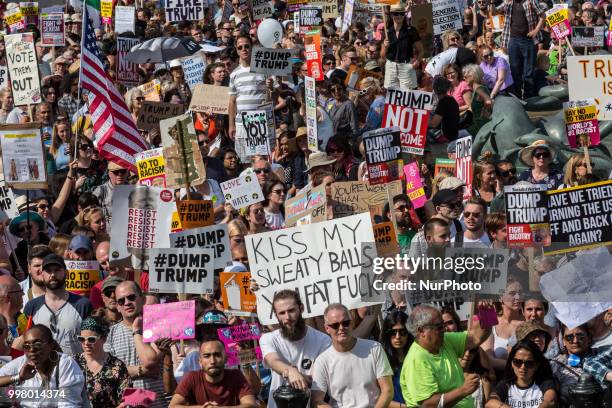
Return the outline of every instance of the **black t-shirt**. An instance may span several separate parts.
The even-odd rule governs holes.
[[[522,5],[522,0],[514,0],[514,3],[512,7],[512,12],[510,26],[510,37],[523,38],[527,37],[529,30],[528,22],[525,10]]]
[[[420,40],[420,37],[417,31],[414,27],[404,24],[400,30],[399,37],[396,36],[396,32],[393,26],[391,22],[387,30],[387,37],[389,42],[389,46],[387,50],[386,58],[390,61],[403,63],[410,62],[413,56],[413,49],[414,43]]]
[[[495,392],[502,402],[511,406],[512,407],[523,407],[527,408],[534,407],[539,407],[543,400],[544,393],[550,389],[555,389],[555,385],[553,380],[546,380],[539,384],[533,383],[530,387],[522,388],[512,382],[505,380],[498,383],[495,389]]]
[[[450,140],[454,140],[458,138],[459,122],[459,105],[453,97],[447,95],[440,99],[434,114],[442,115],[442,120],[441,125],[444,136]]]

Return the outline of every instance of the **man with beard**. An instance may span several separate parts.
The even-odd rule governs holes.
[[[331,345],[331,341],[328,336],[306,325],[302,315],[304,308],[298,293],[291,290],[283,290],[276,293],[272,302],[275,315],[281,327],[273,332],[263,334],[260,340],[260,344],[265,365],[272,369],[272,378],[268,403],[268,408],[276,408],[276,404],[272,396],[274,391],[283,384],[283,378],[287,378],[290,385],[295,388],[305,391],[309,390],[311,386],[311,371],[314,362],[321,353]]]
[[[30,279],[27,279],[20,283],[21,286],[24,291],[24,304],[37,297],[45,294],[45,286],[42,274],[42,265],[44,257],[51,253],[47,245],[37,245],[32,247],[28,256],[28,272]]]
[[[216,338],[204,339],[200,347],[200,355],[199,359],[201,370],[188,372],[177,387],[168,408],[180,408],[196,406],[207,407],[221,406],[228,407],[257,408],[255,396],[243,374],[238,370],[228,370],[224,368],[227,358],[223,344]]]
[[[463,242],[469,247],[480,247],[489,248],[491,244],[489,237],[485,230],[485,219],[487,212],[487,207],[485,202],[482,198],[476,197],[472,197],[466,203],[463,211],[465,230],[457,233],[451,240],[451,242],[456,243]],[[458,238],[462,234],[462,239]]]
[[[72,355],[82,352],[80,344],[77,340],[77,336],[80,332],[81,321],[90,315],[92,309],[91,304],[87,298],[69,292],[65,289],[66,277],[66,266],[63,259],[55,254],[48,254],[42,261],[42,275],[46,290],[45,294],[28,302],[24,309],[24,314],[30,318],[34,324],[42,324],[50,328],[54,339],[66,354]]]
[[[391,214],[394,217],[397,237],[400,248],[408,248],[416,232],[413,226],[411,215],[412,203],[406,194],[400,194],[393,197],[393,207],[392,211],[388,202],[384,208],[384,221],[388,221],[391,220]]]

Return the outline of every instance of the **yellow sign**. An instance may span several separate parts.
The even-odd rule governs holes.
[[[156,187],[166,187],[165,169],[165,165],[162,148],[158,148],[149,150],[136,154],[136,162],[138,173],[139,183],[144,185]]]
[[[106,20],[104,22],[105,24],[110,23],[112,17],[113,9],[113,1],[111,0],[101,0],[100,4],[101,8],[100,13],[101,11],[101,17]]]
[[[172,214],[171,225],[171,231],[172,233],[182,231],[182,228],[178,211],[174,211]]]
[[[100,274],[99,263],[96,261],[65,261],[67,270],[66,279],[66,289],[67,291],[81,295],[89,295],[92,287],[100,281]]]
[[[565,120],[567,124],[571,124],[588,120],[596,119],[597,115],[596,105],[590,105],[588,106],[580,107],[565,109],[564,113],[565,115]]]
[[[11,26],[20,22],[23,20],[23,16],[20,9],[14,9],[10,15],[5,13],[5,20],[8,25]]]

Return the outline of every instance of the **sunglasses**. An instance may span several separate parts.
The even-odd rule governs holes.
[[[491,53],[486,53],[488,54],[483,54],[483,58],[488,58],[493,56],[493,54]]]
[[[328,327],[334,330],[338,330],[340,327],[341,325],[343,328],[347,328],[350,326],[351,322],[350,318],[349,320],[343,320],[345,321],[329,324],[327,324]]]
[[[137,296],[135,294],[131,294],[124,297],[120,298],[116,300],[118,305],[123,306],[125,305],[126,301],[127,300],[131,302],[133,302],[136,300]]]
[[[250,45],[245,45],[241,46],[237,46],[236,49],[240,51],[243,50],[249,50],[251,48]]]
[[[145,99],[145,97],[137,97],[135,98],[134,99],[134,100],[139,101],[144,101]]]
[[[93,146],[89,144],[80,144],[79,147],[81,150],[89,150],[93,148]]]
[[[499,171],[499,175],[504,178],[509,176],[511,175],[515,175],[516,173],[516,169],[514,168],[512,168],[506,171],[500,172]]]
[[[48,207],[48,205],[46,204],[41,204],[37,206],[38,209],[43,211],[47,209]]]
[[[405,329],[391,329],[386,332],[391,336],[389,337],[395,337],[399,335],[399,336],[403,337],[408,335],[408,331]]]
[[[254,169],[253,171],[257,174],[261,174],[262,172],[266,174],[270,173],[271,171],[271,169],[266,167],[267,168],[262,168]]]
[[[34,341],[36,342],[28,343],[24,343],[23,346],[23,350],[26,351],[37,351],[43,349],[46,343],[41,341]]]
[[[534,154],[534,157],[539,159],[546,158],[550,158],[551,156],[550,152],[539,152]]]
[[[536,362],[533,360],[524,360],[515,358],[512,360],[512,364],[517,367],[523,367],[523,366],[528,369],[534,368],[536,366]]]
[[[576,340],[580,342],[586,339],[587,335],[584,333],[578,333],[574,334],[569,334],[564,336],[564,340],[570,343]]]
[[[115,292],[114,293],[114,288],[110,289],[105,290],[107,291],[103,291],[103,295],[108,298],[109,298],[113,297]]]
[[[99,338],[96,336],[90,336],[86,337],[82,336],[77,336],[77,340],[81,343],[85,343],[85,342],[89,344],[94,344]]]
[[[475,218],[480,218],[481,214],[480,212],[464,212],[464,218],[469,218],[473,216]]]
[[[18,229],[19,234],[20,233],[23,233],[28,231],[31,230],[31,226],[23,226]]]
[[[120,169],[118,170],[114,170],[110,171],[112,174],[117,175],[123,175],[127,173],[127,170],[125,169]]]

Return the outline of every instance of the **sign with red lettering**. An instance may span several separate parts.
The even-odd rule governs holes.
[[[324,77],[322,67],[322,61],[320,41],[321,37],[320,30],[314,30],[306,33],[304,40],[306,60],[308,72],[308,76],[312,77],[317,81],[323,80]]]
[[[584,100],[564,102],[564,114],[566,126],[566,130],[569,144],[571,148],[595,146],[600,143],[600,133],[597,115],[596,103],[594,99],[590,98]]]
[[[472,136],[467,136],[456,141],[456,177],[465,182],[466,186],[464,192],[463,199],[466,200],[470,198],[472,194]]]
[[[384,184],[400,178],[402,162],[401,158],[400,135],[399,127],[393,127],[374,130],[364,133],[363,138],[368,175],[368,181],[370,185],[379,184]]]
[[[409,90],[387,89],[386,100],[383,115],[383,120],[382,127],[391,127],[395,126],[399,127],[402,151],[404,153],[423,155],[426,142],[426,136],[428,125],[428,121],[430,113],[433,108],[433,94],[429,92]]]

